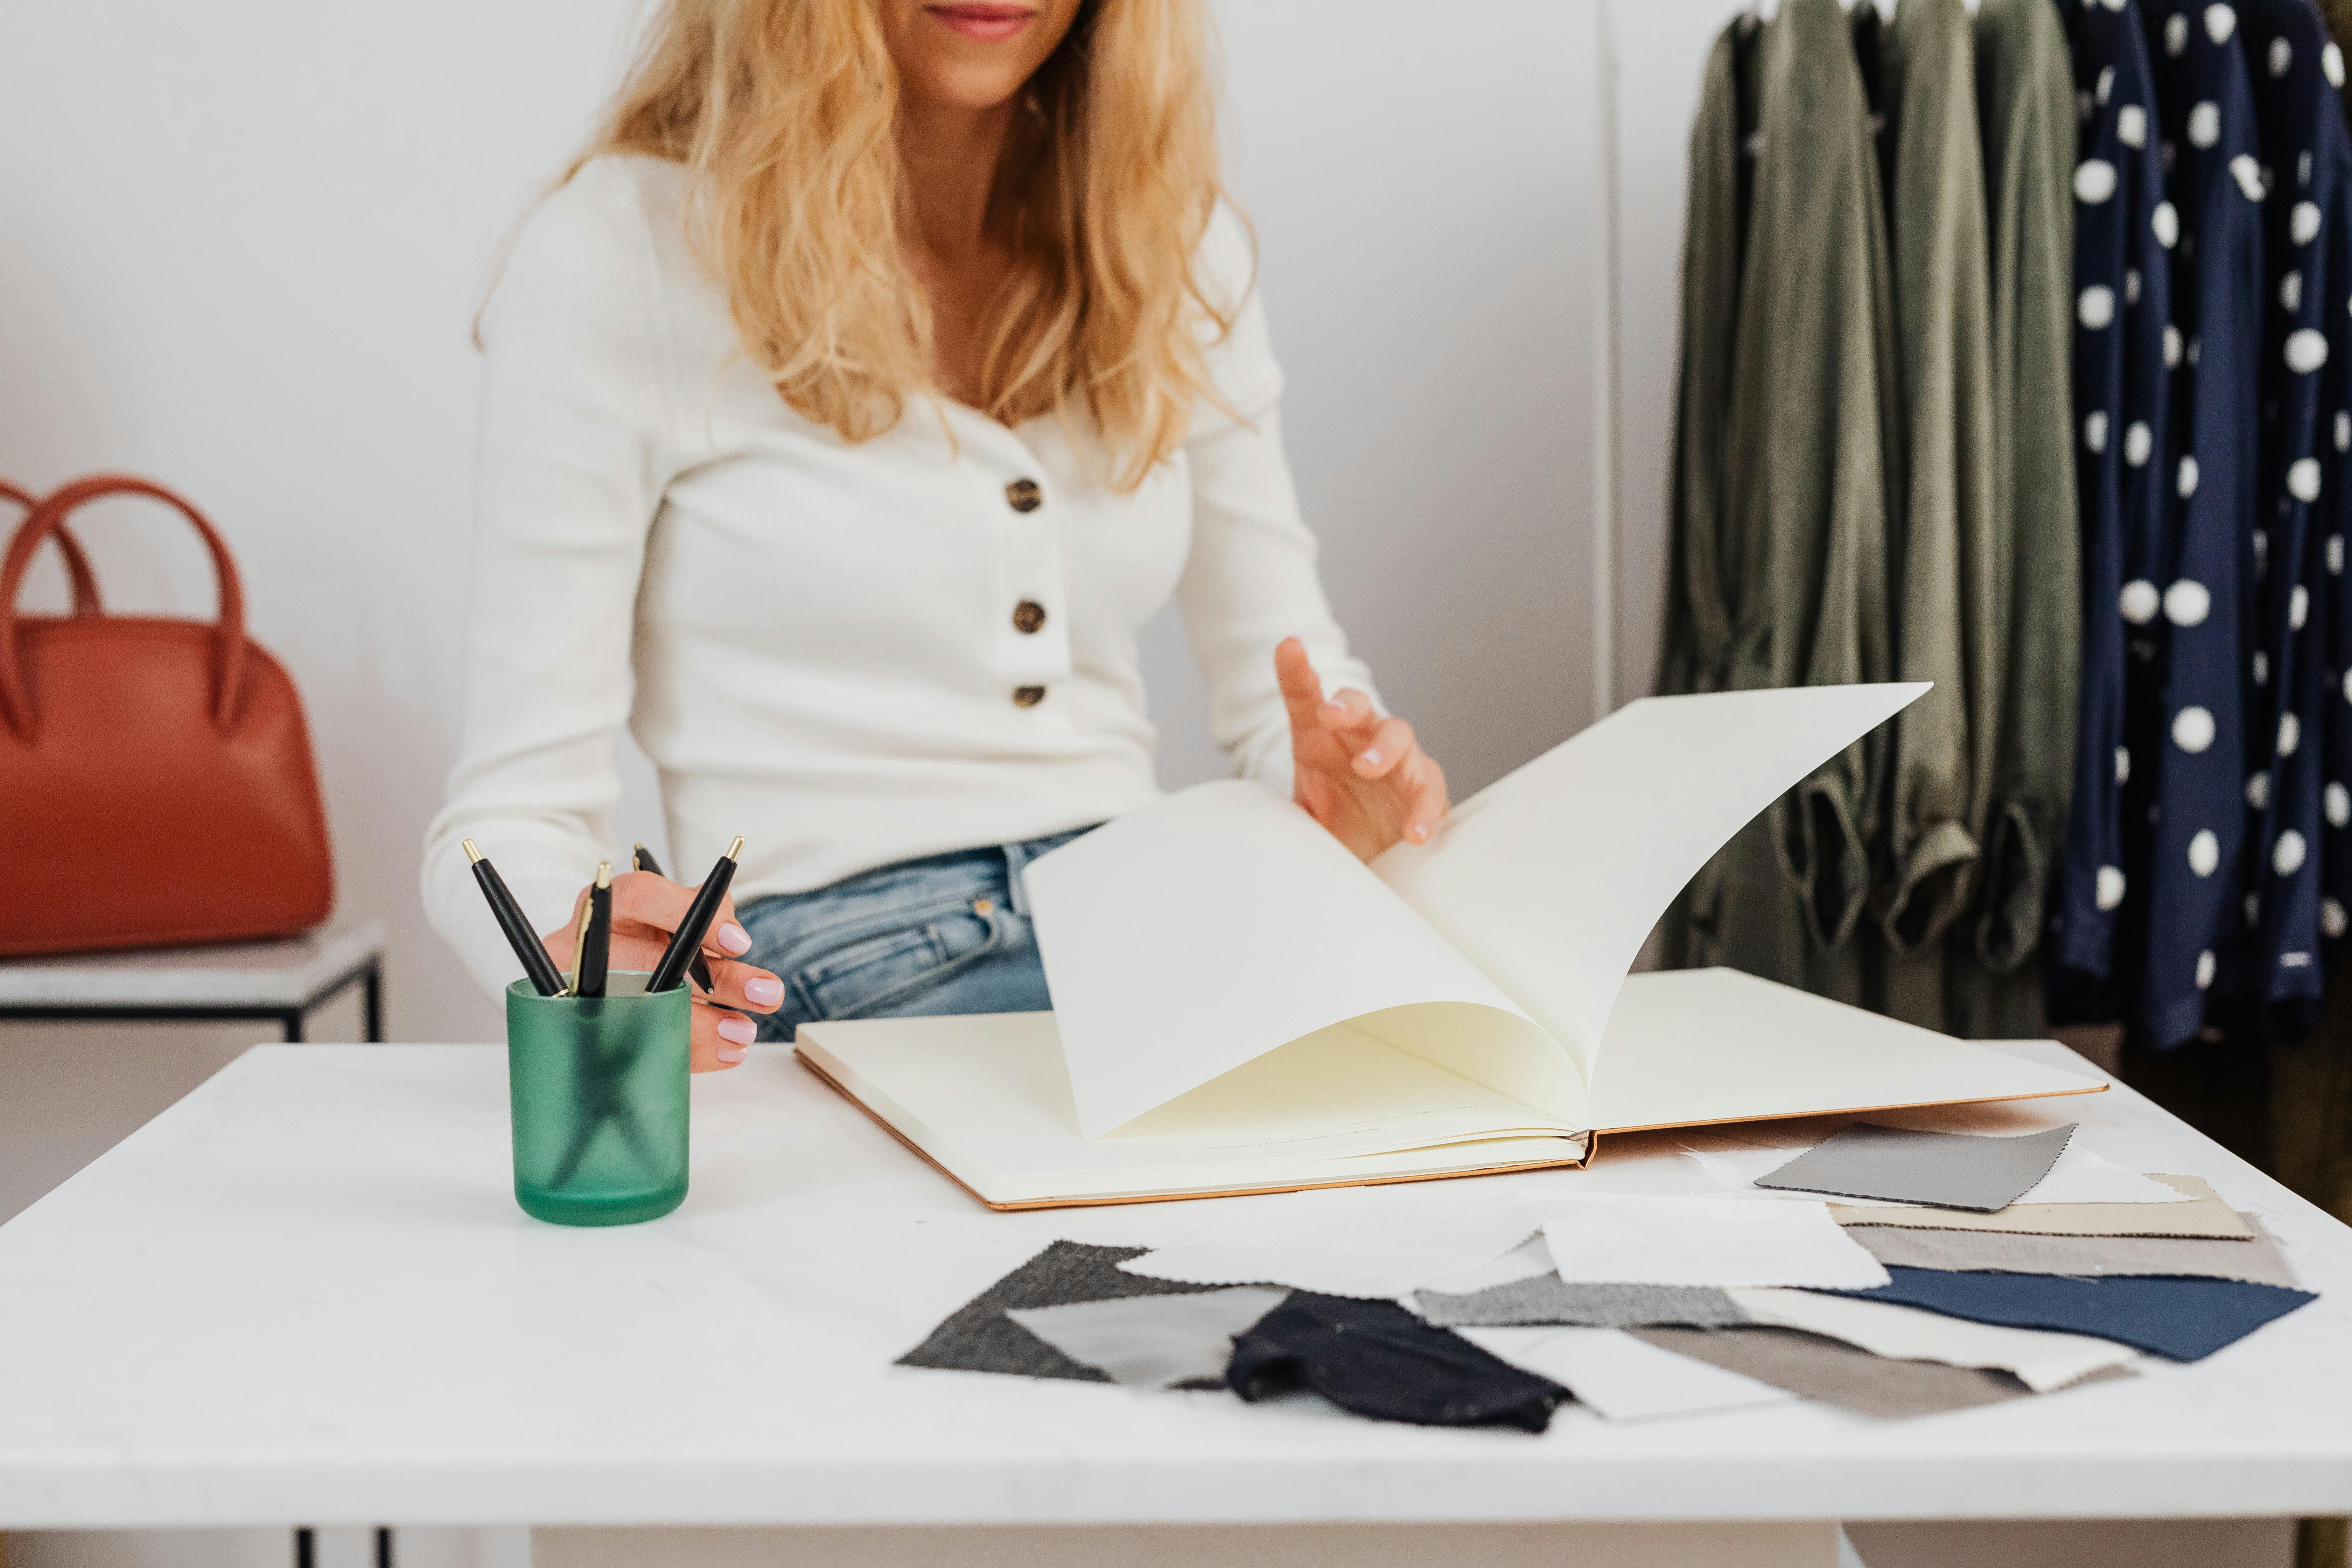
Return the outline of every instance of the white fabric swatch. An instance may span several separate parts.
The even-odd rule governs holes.
[[[1634,1283],[1712,1286],[1814,1286],[1831,1289],[1871,1289],[1892,1282],[1883,1267],[1835,1223],[1825,1202],[1791,1201],[1760,1204],[1739,1198],[1581,1193],[1544,1224],[1545,1238],[1560,1278],[1570,1283]]]
[[[2042,1180],[2013,1201],[2021,1204],[2121,1203],[2169,1203],[2189,1201],[2188,1194],[2118,1165],[2075,1143],[2070,1143]],[[1753,1187],[1754,1181],[1790,1163],[1805,1150],[1779,1148],[1699,1151],[1686,1147],[1683,1152],[1721,1186],[1745,1194],[1771,1195],[1776,1190]],[[1927,1206],[1885,1200],[1841,1199],[1848,1205],[1894,1208]]]
[[[1528,1240],[1551,1214],[1575,1199],[1556,1192],[1539,1195],[1476,1186],[1447,1192],[1414,1191],[1394,1185],[1318,1190],[1261,1200],[1228,1200],[1234,1212],[1192,1242],[1159,1249],[1118,1265],[1127,1273],[1197,1284],[1277,1284],[1311,1291],[1364,1299],[1399,1299],[1429,1283],[1489,1263]]]
[[[1421,1289],[1449,1295],[1468,1295],[1498,1286],[1552,1273],[1555,1268],[1543,1237],[1538,1232],[1519,1247],[1491,1260],[1430,1280]]]
[[[2063,1388],[2092,1373],[2137,1360],[2133,1347],[2093,1337],[1979,1323],[1897,1304],[1817,1294],[1802,1290],[1734,1288],[1726,1293],[1759,1322],[1823,1335],[1891,1359],[1936,1362],[1953,1366],[2006,1370],[2040,1394]]]
[[[1075,1362],[1100,1370],[1117,1383],[1162,1388],[1188,1381],[1223,1381],[1233,1352],[1233,1341],[1288,1297],[1283,1289],[1240,1287],[1200,1293],[1141,1296],[1031,1309],[1008,1309],[1004,1315]]]
[[[1580,1402],[1612,1422],[1670,1418],[1790,1403],[1798,1395],[1750,1378],[1649,1344],[1616,1329],[1574,1327],[1463,1327],[1454,1331],[1500,1359],[1568,1387]]]

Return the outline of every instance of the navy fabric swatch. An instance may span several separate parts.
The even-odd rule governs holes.
[[[1226,1383],[1244,1400],[1255,1402],[1302,1388],[1351,1412],[1375,1419],[1442,1426],[1509,1426],[1541,1433],[1556,1406],[1573,1397],[1565,1387],[1507,1363],[1449,1330],[1432,1327],[1395,1302],[1341,1298],[1297,1291],[1235,1341]]]
[[[2091,1279],[1989,1272],[1955,1272],[1893,1267],[1890,1285],[1868,1290],[1822,1292],[1916,1307],[1962,1319],[1998,1325],[2084,1334],[2135,1346],[2179,1361],[2197,1361],[2317,1298],[2311,1292],[2232,1280],[2179,1277],[2112,1276]]]

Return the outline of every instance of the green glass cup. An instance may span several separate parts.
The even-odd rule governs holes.
[[[689,990],[683,986],[648,995],[646,972],[613,971],[604,997],[541,996],[523,979],[507,988],[507,1009],[514,1183],[519,1206],[539,1219],[576,1226],[640,1223],[670,1213],[683,1202],[688,1188]]]

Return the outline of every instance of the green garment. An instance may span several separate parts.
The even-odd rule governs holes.
[[[1672,692],[1846,683],[1890,678],[1885,557],[1893,426],[1892,311],[1884,228],[1863,89],[1836,0],[1788,0],[1758,37],[1747,18],[1731,24],[1709,59],[1693,143],[1691,208],[1685,261],[1685,323],[1662,689]],[[1866,1000],[1859,946],[1852,939],[1867,898],[1886,742],[1875,734],[1832,758],[1737,837],[1695,880],[1667,930],[1670,962],[1727,964],[1853,1001]],[[1758,133],[1744,236],[1738,230],[1743,100],[1753,104]],[[1752,46],[1753,94],[1742,93],[1742,67]],[[1723,271],[1727,254],[1738,259],[1737,293]]]
[[[2067,37],[2051,0],[1981,0],[1975,29],[1984,170],[1991,224],[1993,511],[2009,554],[1998,562],[2004,689],[1995,733],[1975,908],[1949,939],[1946,1027],[1979,1037],[2024,1037],[2043,1033],[2040,965],[2032,962],[2046,921],[2043,900],[2063,854],[2080,684],[2080,560],[2070,379],[2075,109]]]
[[[2319,0],[2319,8],[2330,37],[2342,51],[2352,52],[2352,0]],[[2352,116],[2352,79],[2338,86],[2339,96],[2348,116]]]
[[[2009,521],[1996,508],[1988,241],[1972,25],[1963,0],[1901,0],[1885,41],[1885,100],[1895,125],[1892,246],[1906,489],[1901,491],[1891,550],[1900,679],[1935,683],[1895,721],[1885,864],[1877,904],[1886,952],[1886,1011],[1915,1025],[1944,1026],[1943,938],[1971,905],[1990,795],[2005,669],[2001,596]]]

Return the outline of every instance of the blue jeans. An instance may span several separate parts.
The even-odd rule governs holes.
[[[834,1019],[1047,1010],[1051,1003],[1031,921],[1022,870],[1029,861],[1088,830],[1082,828],[1024,843],[961,851],[886,866],[819,889],[763,897],[739,910],[738,918],[753,942],[741,961],[780,975],[786,994],[775,1014],[755,1016],[761,1042],[790,1042],[800,1024]]]

